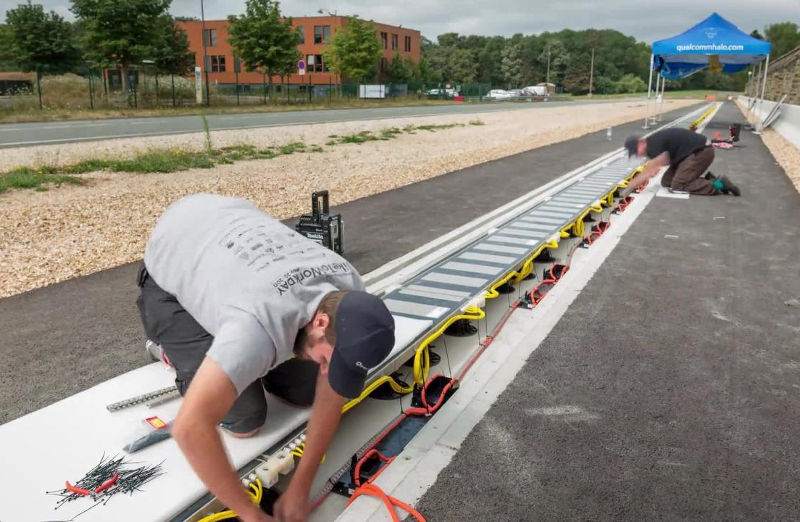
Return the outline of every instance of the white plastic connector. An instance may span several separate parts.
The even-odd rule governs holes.
[[[260,479],[263,488],[269,488],[273,486],[278,482],[279,476],[279,470],[269,462],[260,464],[254,471],[258,479]]]
[[[484,308],[486,303],[485,294],[483,294],[478,296],[474,297],[469,301],[466,304],[461,310],[464,311],[468,308],[473,307]]]
[[[243,477],[241,480],[242,484],[245,488],[248,488],[252,481],[247,477]]]
[[[280,474],[284,475],[289,473],[294,469],[295,461],[289,450],[283,449],[269,458],[267,464],[272,469],[276,469]]]

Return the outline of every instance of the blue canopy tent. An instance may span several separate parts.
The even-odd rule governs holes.
[[[670,38],[654,41],[652,48],[650,74],[648,86],[648,100],[651,92],[653,71],[658,73],[656,80],[656,92],[658,92],[659,78],[670,79],[684,78],[707,68],[717,72],[734,73],[743,70],[748,66],[760,62],[766,58],[764,81],[768,67],[771,44],[750,36],[715,12],[709,17],[682,33]],[[763,99],[766,80],[761,94]]]

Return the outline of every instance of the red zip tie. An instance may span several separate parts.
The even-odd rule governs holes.
[[[106,490],[112,486],[117,482],[121,475],[117,472],[108,480],[99,486],[95,490],[95,494],[99,494]]]
[[[89,490],[81,488],[74,486],[68,481],[66,481],[65,484],[66,489],[71,492],[74,493],[79,494],[77,495],[88,496],[92,494]]]

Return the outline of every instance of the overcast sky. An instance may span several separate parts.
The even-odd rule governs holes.
[[[509,36],[515,33],[532,34],[563,29],[612,28],[649,43],[681,32],[707,16],[716,8],[721,15],[748,32],[776,22],[791,21],[800,24],[800,0],[727,0],[719,2],[703,2],[696,0],[662,0],[656,1],[624,0],[343,0],[282,0],[281,10],[287,16],[311,16],[323,9],[342,15],[355,15],[375,21],[417,29],[431,39],[444,32]],[[205,0],[206,19],[220,19],[243,12],[245,0]],[[175,15],[200,17],[200,0],[173,0],[171,11]],[[34,0],[72,20],[68,0]],[[12,8],[23,0],[0,0],[0,13]]]

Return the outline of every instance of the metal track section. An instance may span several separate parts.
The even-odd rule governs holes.
[[[148,405],[155,405],[178,396],[178,389],[174,386],[172,386],[151,392],[113,403],[106,406],[107,410],[111,412],[117,411],[140,404],[148,403]]]

